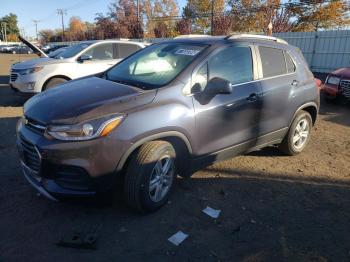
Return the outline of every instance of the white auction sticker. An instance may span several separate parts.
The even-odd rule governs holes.
[[[200,52],[200,50],[186,49],[178,49],[175,53],[175,54],[182,55],[190,56],[194,56]]]

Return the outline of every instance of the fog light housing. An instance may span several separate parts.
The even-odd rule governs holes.
[[[34,90],[35,84],[35,82],[30,82],[26,84],[28,90]]]

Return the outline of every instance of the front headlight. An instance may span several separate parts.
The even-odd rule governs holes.
[[[43,66],[34,66],[36,67],[21,70],[20,69],[19,74],[24,75],[31,74],[39,71],[43,69]]]
[[[118,115],[119,116],[112,115],[114,116],[109,116],[97,119],[86,121],[82,123],[74,125],[49,126],[47,130],[47,134],[54,138],[59,140],[72,141],[77,141],[90,140],[95,138],[107,136],[108,134],[118,126],[119,126],[124,118],[124,116]]]
[[[339,85],[340,79],[339,77],[331,76],[329,78],[328,76],[327,83],[335,85]]]

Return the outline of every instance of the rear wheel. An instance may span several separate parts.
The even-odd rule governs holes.
[[[280,150],[289,155],[294,155],[298,154],[304,150],[309,141],[311,132],[312,124],[312,120],[311,116],[308,112],[304,111],[300,111],[296,116],[293,121],[290,127],[286,136],[282,142],[279,147]]]
[[[175,160],[176,156],[175,151],[172,145],[165,141],[152,141],[145,144],[136,152],[132,155],[126,171],[124,183],[124,196],[128,205],[135,210],[141,212],[151,212],[163,206],[168,200],[174,185],[177,172],[176,171]]]
[[[45,89],[46,90],[60,84],[64,83],[68,81],[67,79],[55,77],[56,78],[53,78],[46,84]]]

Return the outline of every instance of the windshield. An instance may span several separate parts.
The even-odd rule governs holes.
[[[113,81],[132,85],[146,89],[151,88],[160,87],[170,82],[184,70],[206,46],[188,44],[170,43],[165,44],[158,44],[150,46],[127,58],[117,65],[109,70],[106,75],[106,79]]]
[[[53,58],[61,59],[68,58],[72,57],[76,55],[80,52],[85,49],[93,43],[81,43],[76,45],[75,45],[68,48],[64,51],[58,55]]]
[[[54,58],[58,56],[69,48],[65,47],[62,47],[64,48],[60,48],[56,50],[49,53],[48,55],[50,58]]]

